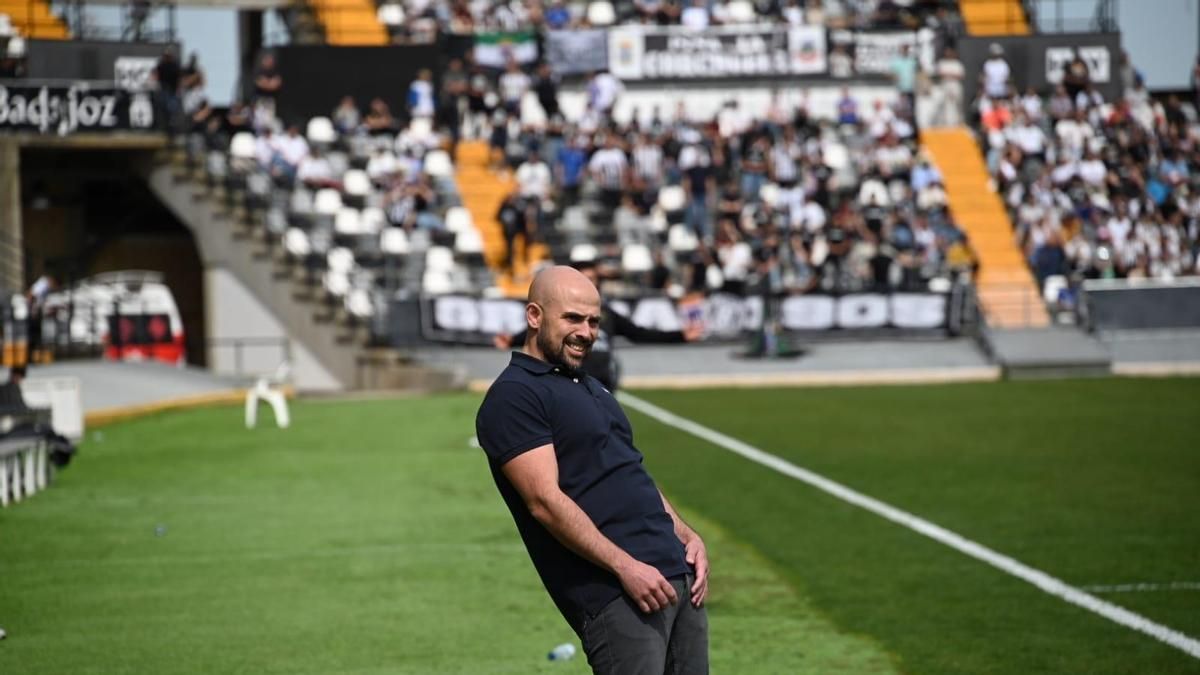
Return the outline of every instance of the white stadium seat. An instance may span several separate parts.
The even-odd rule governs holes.
[[[349,276],[347,274],[328,270],[323,277],[323,285],[326,291],[331,295],[339,298],[343,297],[350,291],[351,287]]]
[[[337,133],[330,119],[326,117],[315,117],[309,120],[306,130],[306,137],[310,143],[321,145],[330,145],[337,141]]]
[[[327,256],[327,264],[330,271],[336,273],[346,275],[353,270],[355,264],[354,255],[350,249],[343,247],[338,247],[331,250]]]
[[[410,245],[406,231],[401,228],[395,227],[388,227],[383,230],[380,237],[380,251],[386,255],[407,255],[410,251]]]
[[[256,140],[253,134],[249,132],[238,132],[232,137],[229,149],[229,153],[232,158],[239,159],[256,159]]]
[[[453,253],[450,249],[443,246],[433,246],[428,249],[426,253],[425,263],[427,270],[443,272],[448,272],[452,270],[454,266],[454,262]]]
[[[469,210],[461,206],[457,206],[447,209],[445,216],[445,223],[446,229],[452,232],[459,233],[475,229],[472,216]]]
[[[369,178],[365,171],[358,169],[352,169],[345,172],[343,179],[343,190],[347,195],[358,196],[367,196],[371,191],[371,183]]]
[[[758,20],[758,16],[752,3],[747,0],[733,0],[726,5],[726,11],[729,21],[736,23],[752,23]]]
[[[653,267],[653,259],[649,248],[642,244],[631,244],[624,247],[621,260],[622,269],[627,273],[641,273],[650,271]]]
[[[617,19],[616,11],[612,3],[605,0],[599,0],[589,3],[587,10],[587,19],[590,24],[597,27],[604,27],[609,26],[615,23]]]
[[[314,212],[313,193],[306,188],[298,187],[291,194],[289,201],[289,208],[292,213],[303,214],[310,214]]]
[[[370,290],[361,288],[354,288],[347,295],[345,299],[345,308],[348,313],[357,318],[364,319],[373,316],[374,312],[374,306],[371,300]]]
[[[692,230],[684,224],[677,224],[670,227],[668,231],[668,245],[672,251],[679,253],[685,253],[695,251],[699,243],[698,239]]]
[[[422,288],[425,293],[435,295],[451,293],[454,290],[450,272],[445,270],[437,270],[427,269],[424,274],[422,280]]]
[[[457,233],[455,239],[455,249],[458,253],[469,255],[482,253],[484,249],[482,237],[478,231],[472,227]]]
[[[591,262],[596,260],[598,256],[598,251],[595,245],[588,243],[581,243],[572,247],[570,254],[570,261],[575,263],[582,262]]]
[[[683,187],[676,185],[664,187],[659,191],[658,204],[666,213],[672,213],[680,211],[684,209],[686,205],[686,193]]]
[[[398,27],[404,25],[406,18],[406,14],[402,5],[398,3],[389,2],[381,5],[377,11],[377,18],[380,23],[389,27]]]
[[[303,257],[308,256],[311,252],[311,245],[307,235],[303,230],[293,227],[287,230],[284,235],[283,240],[285,250],[291,255],[295,257]]]
[[[14,36],[9,39],[7,44],[6,53],[9,58],[18,59],[23,58],[26,53],[26,39],[20,36]]]
[[[334,223],[335,232],[341,235],[347,235],[352,236],[362,233],[361,220],[361,215],[359,210],[349,207],[343,207],[337,213]]]
[[[372,235],[377,234],[383,230],[387,225],[386,217],[383,210],[377,207],[367,207],[361,211],[360,227],[362,233]]]
[[[314,199],[314,211],[319,214],[335,215],[339,212],[343,205],[340,192],[338,190],[330,188],[318,190]]]
[[[424,169],[425,173],[432,177],[439,178],[452,176],[454,172],[453,164],[450,157],[445,151],[436,150],[428,153],[424,159]]]

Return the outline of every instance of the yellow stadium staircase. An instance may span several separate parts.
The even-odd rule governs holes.
[[[70,37],[65,23],[51,12],[48,2],[44,0],[0,0],[0,14],[8,15],[13,26],[19,34],[26,38],[47,39],[59,39],[64,40]]]
[[[515,240],[514,267],[512,273],[505,269],[506,245],[502,226],[496,216],[504,199],[517,187],[511,177],[501,176],[489,168],[490,150],[486,141],[464,141],[458,145],[456,163],[456,180],[461,197],[484,241],[484,257],[495,276],[497,285],[507,297],[525,298],[532,278],[532,266],[550,257],[549,250],[544,244],[535,243],[529,253],[527,264],[523,238]]]
[[[959,0],[960,11],[969,34],[975,36],[1002,35],[1028,35],[1030,31],[1026,15],[1020,0]]]
[[[954,221],[966,233],[979,261],[979,270],[976,280],[977,294],[988,325],[994,328],[1043,327],[1049,325],[1049,318],[1038,287],[1016,242],[1007,212],[1000,198],[989,186],[989,178],[979,149],[970,131],[964,127],[922,130],[921,143],[943,175],[950,209]]]
[[[378,19],[376,6],[372,0],[310,0],[310,5],[314,9],[317,19],[324,27],[327,44],[341,46],[374,46],[385,45],[389,43],[388,31]]]

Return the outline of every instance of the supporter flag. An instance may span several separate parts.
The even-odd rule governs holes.
[[[487,67],[505,68],[510,58],[523,65],[537,61],[538,50],[533,31],[501,32],[478,32],[475,37],[474,56],[477,64]]]

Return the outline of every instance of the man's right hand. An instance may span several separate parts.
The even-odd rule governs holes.
[[[618,577],[625,591],[634,601],[643,613],[649,613],[663,609],[678,602],[677,594],[672,586],[655,567],[631,559],[627,565],[618,571]]]

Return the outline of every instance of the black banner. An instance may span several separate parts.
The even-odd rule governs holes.
[[[1081,33],[1077,34],[1049,34],[1012,37],[962,37],[957,42],[957,49],[967,74],[964,83],[964,104],[968,105],[975,99],[978,89],[977,77],[989,55],[991,44],[999,44],[1004,50],[1003,57],[1009,65],[1013,82],[1019,93],[1031,86],[1044,95],[1061,80],[1062,70],[1078,53],[1088,66],[1091,81],[1107,102],[1117,101],[1122,94],[1117,70],[1120,62],[1120,36],[1116,33]]]
[[[405,117],[407,89],[419,71],[425,68],[432,70],[436,79],[440,74],[442,59],[439,46],[435,44],[381,47],[333,47],[321,45],[304,46],[292,45],[273,48],[282,82],[281,90],[276,98],[276,115],[285,122],[303,124],[312,117],[330,115],[343,96],[353,96],[359,108],[365,112],[371,100],[378,97],[388,104],[392,114],[402,121]],[[248,86],[252,86],[253,76],[252,72],[242,79]]]
[[[144,131],[156,128],[156,109],[149,93],[128,92],[114,87],[111,83],[101,87],[94,87],[84,82],[61,86],[38,86],[17,81],[0,84],[0,130],[32,131],[45,134],[67,135],[80,132]]]
[[[27,43],[27,77],[36,80],[74,81],[79,80],[122,82],[127,79],[132,64],[137,63],[140,70],[152,70],[166,47],[171,46],[177,55],[181,53],[178,44],[144,43],[125,41],[57,40],[29,39]]]
[[[811,294],[781,298],[773,308],[774,318],[785,331],[798,333],[832,331],[856,331],[887,329],[922,331],[943,331],[949,328],[949,295],[932,293],[863,293],[834,296]],[[716,294],[702,299],[681,301],[661,296],[608,301],[609,308],[626,316],[639,326],[659,330],[680,330],[686,321],[697,320],[705,326],[705,340],[731,340],[762,327],[766,316],[764,298]],[[519,300],[450,295],[425,299],[420,308],[423,338],[431,341],[487,344],[496,333],[515,334],[525,329],[525,303]]]
[[[1089,326],[1094,330],[1117,330],[1183,328],[1200,328],[1200,281],[1152,282],[1148,281],[1133,283],[1122,280],[1097,280],[1084,282],[1083,291]]]

